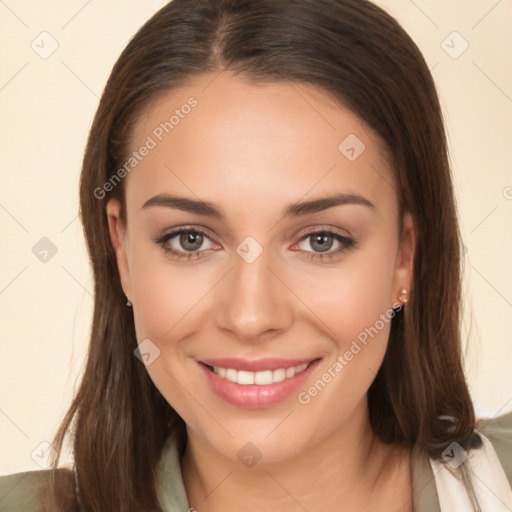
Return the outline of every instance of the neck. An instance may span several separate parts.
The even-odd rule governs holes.
[[[410,452],[396,450],[382,443],[374,434],[370,426],[366,401],[362,401],[352,416],[341,426],[327,437],[314,444],[291,458],[270,464],[261,461],[249,468],[219,453],[201,437],[189,429],[187,447],[182,463],[183,479],[191,507],[200,512],[260,511],[349,510],[400,510],[406,512],[411,505],[404,506],[411,500],[410,465]],[[393,456],[393,464],[389,465],[389,456]]]

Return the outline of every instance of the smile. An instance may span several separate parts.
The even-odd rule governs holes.
[[[250,371],[238,370],[232,368],[214,367],[209,367],[213,372],[223,378],[235,383],[243,385],[250,385],[254,384],[259,385],[267,385],[289,379],[302,372],[307,368],[308,363],[304,363],[304,364],[288,368],[280,368],[273,370],[266,370],[254,372]]]
[[[211,391],[226,402],[235,406],[248,409],[258,409],[271,407],[295,395],[300,388],[304,386],[311,373],[319,366],[322,358],[310,359],[287,359],[267,358],[252,361],[230,358],[222,359],[209,359],[196,362],[205,379],[207,384]]]

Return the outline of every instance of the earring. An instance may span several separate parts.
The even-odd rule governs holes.
[[[126,305],[126,306],[131,307],[132,307],[132,303],[131,302],[125,294],[126,300],[127,298]]]
[[[401,303],[405,305],[408,301],[407,294],[407,290],[403,288],[401,290],[400,288],[400,293],[398,297],[398,299]]]

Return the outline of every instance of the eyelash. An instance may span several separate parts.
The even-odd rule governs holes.
[[[353,239],[349,238],[331,230],[323,228],[319,228],[306,233],[295,245],[317,234],[324,234],[332,237],[340,243],[340,247],[332,252],[321,253],[317,253],[310,251],[302,251],[308,254],[307,259],[324,262],[330,261],[335,257],[348,250],[353,249],[357,246],[357,242]],[[181,252],[171,248],[165,244],[180,234],[201,234],[210,240],[210,236],[204,231],[198,228],[179,228],[175,230],[155,238],[154,242],[161,246],[165,253],[171,255],[181,261],[194,261],[202,258],[201,254],[205,250],[192,252]]]

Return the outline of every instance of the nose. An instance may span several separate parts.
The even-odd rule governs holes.
[[[235,335],[239,341],[254,342],[275,336],[289,328],[293,320],[293,294],[287,286],[277,270],[272,269],[269,254],[265,250],[256,260],[249,263],[237,254],[233,255],[233,269],[226,277],[220,288],[214,318],[219,329],[229,331]]]

